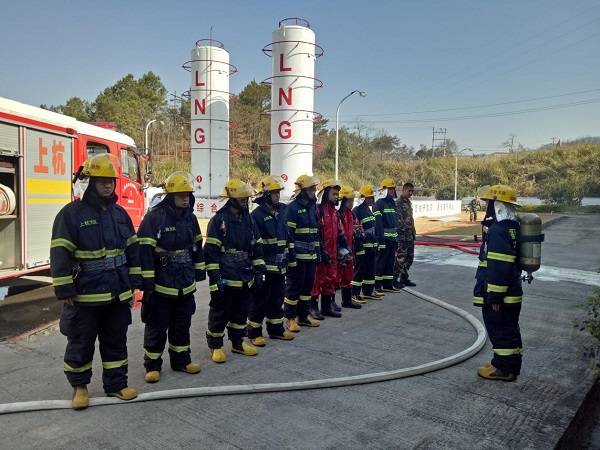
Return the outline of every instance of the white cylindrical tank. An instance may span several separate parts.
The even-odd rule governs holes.
[[[190,99],[191,103],[191,169],[196,181],[195,196],[198,204],[212,198],[217,198],[221,193],[229,175],[229,76],[236,71],[229,62],[229,54],[220,42],[213,40],[201,40],[196,43],[196,47],[191,50],[191,62],[183,67],[190,67],[191,77]],[[200,216],[205,211],[200,211],[196,208]]]
[[[271,157],[270,174],[280,178],[284,185],[283,197],[288,197],[292,194],[295,179],[302,174],[312,174],[313,150],[313,123],[316,115],[314,111],[314,90],[322,84],[315,77],[315,61],[323,52],[315,43],[315,34],[309,27],[308,22],[294,18],[291,25],[289,18],[279,22],[279,28],[272,33],[273,41],[265,52],[272,56],[272,76],[269,80],[272,86],[271,95]]]

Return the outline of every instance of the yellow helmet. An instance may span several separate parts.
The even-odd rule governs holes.
[[[300,175],[295,182],[296,187],[296,191],[297,190],[305,189],[311,187],[316,186],[319,184],[319,180],[317,177],[308,175]]]
[[[356,193],[352,187],[347,185],[343,185],[345,186],[342,186],[339,193],[339,197],[342,199],[353,199],[356,197]]]
[[[190,193],[194,191],[193,182],[193,176],[189,173],[182,171],[176,171],[167,178],[165,182],[165,189],[167,193],[175,193],[188,192]]]
[[[505,185],[492,185],[486,192],[481,195],[481,199],[486,200],[496,200],[511,204],[518,206],[517,199],[517,195],[516,190],[509,186]]]
[[[341,182],[338,180],[331,179],[327,179],[322,182],[320,189],[321,191],[327,188],[334,188],[341,189]]]
[[[380,186],[381,189],[390,188],[395,188],[396,186],[395,181],[391,178],[385,178],[381,181]]]
[[[372,185],[362,185],[359,191],[360,196],[365,198],[368,197],[374,197],[375,193]]]
[[[85,161],[84,165],[83,174],[90,177],[117,178],[118,174],[116,169],[116,165],[113,161],[113,157],[109,154],[103,153],[94,156]]]
[[[269,176],[262,179],[260,183],[258,188],[258,192],[268,192],[279,191],[283,189],[284,187],[282,183],[279,180],[272,176]]]
[[[252,188],[249,184],[245,183],[239,179],[230,179],[225,185],[221,197],[228,198],[235,198],[235,199],[251,197],[254,193]]]

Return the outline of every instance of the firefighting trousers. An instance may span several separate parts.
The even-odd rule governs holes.
[[[361,290],[366,295],[372,295],[375,282],[377,252],[373,251],[369,252],[365,252],[365,254],[356,256],[354,263],[354,275],[352,285],[353,295],[360,296]]]
[[[262,324],[266,314],[266,328],[269,335],[282,336],[284,331],[283,320],[283,311],[282,307],[284,298],[284,275],[267,271],[265,281],[262,287],[254,293],[248,315],[248,322],[247,333],[248,337],[253,339],[262,335]]]
[[[333,296],[339,284],[338,273],[338,261],[333,257],[330,264],[321,263],[316,266],[315,278],[311,295],[316,298],[320,295],[324,295]]]
[[[90,383],[92,372],[92,364],[96,338],[98,339],[103,369],[103,388],[106,393],[115,393],[128,386],[127,372],[128,368],[127,343],[127,330],[131,322],[131,311],[129,303],[114,303],[98,306],[87,306],[76,303],[72,306],[65,303],[62,309],[59,326],[61,333],[67,337],[67,343],[64,359],[64,370],[69,383],[73,386],[86,385]]]
[[[211,350],[223,347],[224,332],[227,327],[228,338],[234,345],[239,346],[246,334],[247,318],[249,306],[251,303],[253,294],[250,288],[244,282],[243,287],[235,287],[225,286],[222,295],[217,291],[211,292],[211,299],[209,303],[208,328],[206,333],[208,346]]]
[[[338,262],[337,272],[338,274],[338,286],[341,288],[351,288],[353,279],[354,272],[354,268],[355,256],[353,256],[353,259],[345,261],[345,266]]]
[[[498,312],[493,311],[491,304],[485,303],[482,309],[484,323],[493,348],[494,355],[492,361],[492,365],[501,370],[512,374],[519,375],[522,361],[522,343],[519,325],[519,318],[521,305],[502,305]]]
[[[377,274],[380,278],[382,287],[388,289],[392,288],[394,277],[394,267],[398,242],[389,240],[385,242],[385,248],[380,250],[379,253],[377,265]]]
[[[408,272],[414,261],[414,240],[410,239],[401,239],[398,244],[398,247],[396,251],[394,267],[394,280],[398,281],[407,280],[408,278]]]
[[[286,318],[293,318],[298,317],[305,318],[309,313],[312,289],[314,284],[316,268],[316,261],[297,260],[297,266],[289,269],[286,278],[286,284],[284,304],[284,314]]]
[[[171,368],[178,370],[185,368],[191,361],[190,352],[190,332],[191,320],[196,308],[194,294],[184,295],[180,292],[178,298],[168,297],[153,292],[148,300],[144,301],[142,305],[142,319],[145,324],[144,335],[144,365],[147,371],[160,371],[162,366],[162,355],[168,338],[168,350]]]

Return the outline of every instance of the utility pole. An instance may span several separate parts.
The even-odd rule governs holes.
[[[558,137],[552,137],[552,143],[553,147],[561,146],[560,145],[560,138]]]
[[[435,144],[437,142],[441,143],[437,148],[442,148],[444,158],[446,156],[447,138],[446,139],[447,132],[447,128],[442,128],[436,129],[434,126],[432,129],[432,157],[434,157],[436,148]]]

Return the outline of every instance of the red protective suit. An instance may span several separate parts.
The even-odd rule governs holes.
[[[338,266],[337,261],[338,239],[343,235],[343,231],[337,211],[332,203],[325,200],[322,204],[317,207],[317,215],[321,239],[322,253],[329,255],[331,263],[327,265],[323,262],[317,265],[315,280],[311,294],[314,297],[321,295],[335,295],[335,291],[338,285],[338,279],[337,270]]]
[[[338,264],[338,282],[340,288],[350,288],[354,274],[354,255],[355,251],[354,246],[354,233],[357,228],[361,228],[361,225],[352,211],[348,209],[343,209],[338,212],[343,231],[352,259],[347,259],[345,267],[343,267],[339,261]]]

